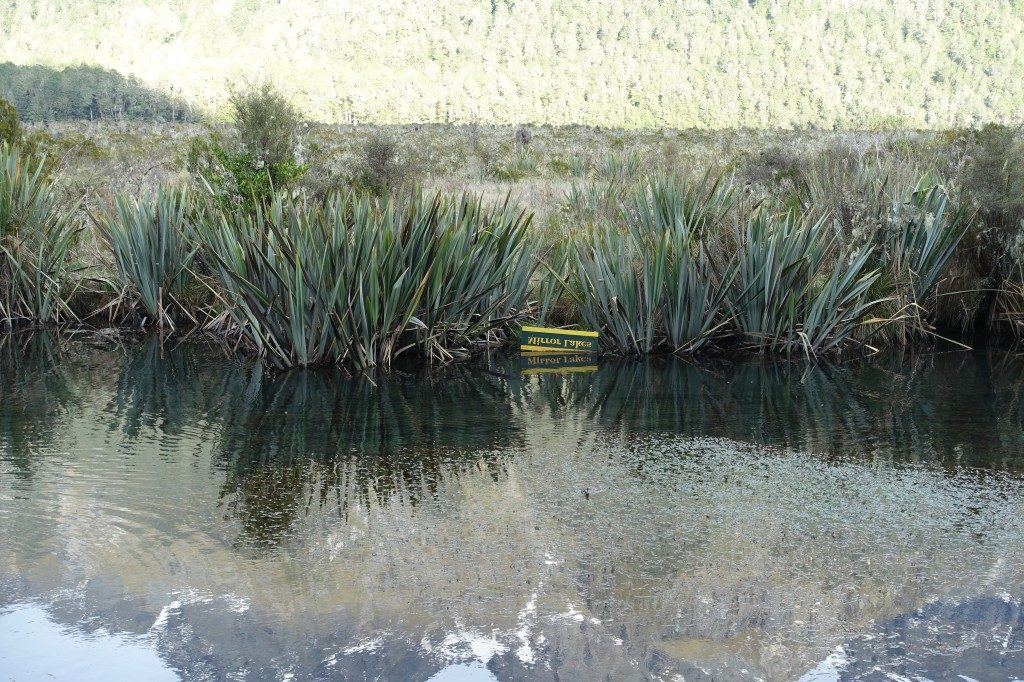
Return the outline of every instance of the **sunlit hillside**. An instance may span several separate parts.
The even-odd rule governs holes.
[[[705,127],[944,128],[1013,122],[1024,109],[1024,2],[1020,0],[800,0],[660,0],[648,2],[565,0],[460,0],[440,2],[292,0],[11,0],[0,5],[0,61],[18,66],[0,71],[0,95],[16,102],[25,118],[52,119],[128,115],[163,118],[183,115],[177,106],[138,102],[147,97],[179,97],[192,114],[213,114],[222,109],[229,83],[245,78],[270,78],[312,118],[328,122],[445,122],[585,124],[633,127]],[[157,94],[142,95],[55,72],[84,65],[102,67],[136,79]]]

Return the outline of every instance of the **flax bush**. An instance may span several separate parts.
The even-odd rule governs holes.
[[[44,158],[25,154],[17,147],[0,142],[0,320],[9,326],[19,321],[47,324],[69,321],[75,317],[68,304],[71,287],[70,279],[74,248],[81,229],[76,218],[77,203],[64,201],[59,194],[55,181],[47,174]]]

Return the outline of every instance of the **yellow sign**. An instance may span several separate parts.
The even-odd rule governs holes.
[[[550,352],[524,352],[521,357],[522,375],[528,375],[548,373],[577,372],[591,372],[597,370],[597,358],[594,354],[586,352],[578,353]]]
[[[521,333],[521,349],[525,351],[547,351],[597,353],[598,349],[598,332],[523,326]]]

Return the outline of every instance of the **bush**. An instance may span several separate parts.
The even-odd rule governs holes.
[[[307,170],[296,158],[296,142],[300,118],[288,101],[267,82],[253,89],[232,91],[230,101],[233,111],[233,135],[229,138],[213,133],[207,139],[199,138],[193,140],[187,157],[190,171],[199,176],[211,193],[217,206],[223,210],[241,208],[250,212],[257,206],[269,204],[277,192],[291,190]]]
[[[45,163],[42,158],[24,154],[17,148],[0,142],[0,319],[9,325],[18,320],[42,323],[59,323],[74,317],[67,303],[68,298],[67,287],[71,255],[80,231],[75,216],[77,205],[66,205],[59,197],[56,186],[45,171]]]
[[[12,145],[18,143],[21,138],[21,134],[18,115],[17,111],[11,103],[0,97],[0,144],[6,143]]]
[[[241,90],[233,88],[229,100],[233,113],[232,119],[241,151],[248,155],[254,162],[268,169],[295,162],[297,137],[301,120],[299,114],[286,98],[269,83],[265,82],[257,86],[250,86]]]
[[[161,327],[174,327],[173,310],[184,310],[179,298],[189,280],[189,268],[196,250],[189,239],[190,225],[194,209],[188,192],[172,189],[161,189],[153,199],[140,201],[120,196],[99,223],[100,233],[113,254],[122,285],[130,294],[129,308],[140,304],[149,320]],[[115,308],[120,299],[112,304]]]
[[[376,134],[368,138],[363,147],[363,165],[353,176],[350,183],[354,189],[379,197],[383,197],[393,190],[400,188],[407,181],[407,172],[398,162],[398,147],[392,137]]]

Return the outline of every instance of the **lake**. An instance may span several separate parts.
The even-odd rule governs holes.
[[[470,364],[351,377],[333,370],[278,373],[207,342],[76,336],[0,336],[0,680],[70,679],[481,680],[1018,680],[1024,672],[1024,359],[1001,350],[895,355],[832,366],[752,360],[606,360],[595,370],[524,374],[520,358],[497,355]]]

